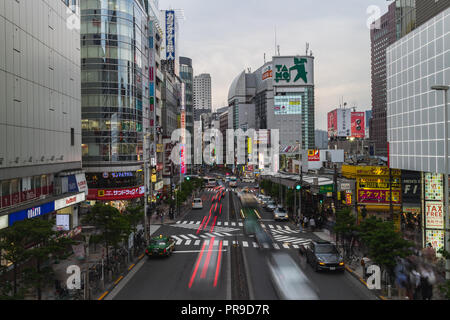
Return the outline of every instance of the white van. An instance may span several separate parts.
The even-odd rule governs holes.
[[[198,198],[194,198],[192,204],[192,209],[203,209],[203,206],[202,199]]]

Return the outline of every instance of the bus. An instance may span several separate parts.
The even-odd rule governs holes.
[[[212,187],[216,187],[216,179],[211,177],[204,177],[204,183],[205,187],[209,187],[208,188]]]
[[[232,187],[236,187],[237,185],[237,178],[234,176],[233,176],[229,178],[229,186]]]

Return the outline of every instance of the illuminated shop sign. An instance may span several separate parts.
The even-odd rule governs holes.
[[[133,177],[133,172],[114,172],[116,173],[111,173],[111,177],[116,178]]]
[[[443,200],[443,178],[441,174],[427,173],[425,175],[425,200],[439,200],[439,201]]]
[[[101,200],[105,201],[124,200],[139,198],[143,196],[145,192],[145,186],[132,188],[112,189],[89,189],[88,200]]]
[[[52,212],[55,211],[55,202],[51,202],[49,203],[43,204],[43,205],[31,208],[16,212],[9,215],[9,226],[12,226],[15,222],[38,217]]]
[[[435,229],[443,229],[444,227],[443,207],[443,203],[441,202],[439,202],[429,201],[425,203],[426,221],[426,228]]]

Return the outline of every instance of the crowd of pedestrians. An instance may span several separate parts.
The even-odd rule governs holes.
[[[433,286],[437,283],[436,275],[433,269],[432,265],[436,258],[435,251],[429,243],[423,250],[415,250],[414,254],[405,258],[397,258],[397,263],[394,270],[395,276],[395,281],[398,291],[399,297],[411,300],[431,300],[433,296]]]

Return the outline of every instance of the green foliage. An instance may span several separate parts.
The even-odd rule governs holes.
[[[143,206],[137,205],[139,206],[128,206],[125,210],[125,216],[128,221],[133,232],[137,232],[137,226],[141,223],[144,218],[144,210]]]
[[[101,233],[95,237],[98,241],[104,243],[105,247],[113,246],[114,248],[118,248],[122,242],[128,239],[128,237],[132,231],[129,219],[124,215],[121,214],[116,208],[97,202],[89,214],[83,217],[82,222],[85,225],[95,226]]]
[[[383,221],[374,217],[370,217],[363,221],[358,228],[361,241],[365,244],[368,249],[369,256],[371,257],[375,264],[382,266],[392,273],[396,264],[395,259],[397,257],[405,257],[411,254],[410,249],[413,245],[412,243],[402,238],[401,234],[396,231],[395,228],[394,223],[390,221]]]
[[[351,213],[351,209],[349,208],[345,208],[336,212],[336,223],[334,226],[334,232],[344,238],[349,238],[357,229],[356,223],[355,222],[355,218]]]
[[[13,263],[13,269],[14,277],[12,287],[12,293],[14,297],[18,294],[17,280],[19,275],[21,280],[21,291],[29,288],[37,290],[37,294],[39,301],[41,298],[41,290],[45,283],[49,283],[53,276],[53,270],[49,265],[51,256],[56,257],[63,255],[65,250],[72,242],[72,240],[64,237],[58,237],[59,233],[53,229],[55,225],[55,221],[48,221],[40,219],[28,219],[17,222],[12,226],[0,231],[0,248],[3,253],[3,258]],[[28,261],[33,262],[18,275],[17,270],[17,266]]]
[[[439,285],[438,287],[440,292],[445,299],[450,300],[450,280],[446,280],[446,281]]]

